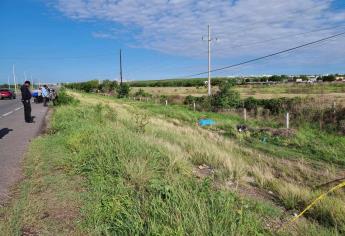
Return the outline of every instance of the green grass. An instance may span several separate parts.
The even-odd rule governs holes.
[[[267,134],[263,134],[253,137],[245,137],[245,145],[255,148],[278,157],[293,159],[308,159],[312,161],[320,161],[345,167],[345,137],[339,135],[321,131],[316,127],[306,124],[300,124],[296,131],[296,135],[289,138],[279,137],[272,137]],[[207,112],[193,112],[192,110],[180,105],[166,106],[142,102],[144,103],[134,103],[135,106],[166,118],[176,119],[184,121],[190,124],[196,124],[201,117],[205,117],[213,119],[217,121],[216,129],[220,129],[233,138],[236,134],[236,125],[245,123],[252,127],[271,127],[273,128],[284,127],[277,122],[270,120],[258,120],[252,119],[246,122],[239,116],[235,114],[222,114]]]
[[[273,94],[312,94],[335,93],[341,93],[345,92],[345,83],[332,83],[310,84],[298,84],[292,83],[294,84],[288,84],[266,85],[242,85],[237,87],[237,90],[242,93],[255,94],[266,94],[264,93]]]
[[[239,187],[245,186],[250,187],[246,181],[249,177],[256,187],[273,191],[284,206],[298,211],[320,192],[313,191],[309,185],[299,183],[307,178],[319,178],[321,173],[314,172],[311,166],[263,155],[255,149],[245,147],[246,139],[237,140],[238,136],[232,131],[233,139],[219,135],[215,131],[232,127],[241,121],[241,117],[210,113],[197,113],[180,106],[163,106],[146,103],[141,103],[87,95],[73,94],[81,100],[80,104],[56,107],[51,123],[50,134],[34,141],[26,161],[26,179],[20,186],[20,194],[12,204],[1,210],[4,215],[0,220],[0,234],[10,232],[14,235],[19,235],[24,226],[43,234],[53,233],[65,227],[70,230],[60,234],[117,235],[279,235],[312,235],[318,231],[320,235],[336,235],[344,230],[343,197],[341,193],[329,199],[327,205],[319,205],[307,216],[311,221],[304,220],[297,222],[296,227],[276,231],[283,218],[290,218],[290,214],[268,200],[251,198],[226,184],[230,182]],[[47,211],[53,215],[56,210],[62,207],[74,213],[70,220],[72,226],[66,227],[67,223],[56,217],[48,217],[41,220],[42,214]],[[195,124],[200,115],[216,119],[221,125],[215,129],[199,129]],[[197,178],[198,166],[203,164],[212,168],[214,173]],[[329,172],[324,178],[334,178],[333,174]],[[254,125],[259,125],[261,121],[250,121]],[[18,212],[27,212],[24,216]],[[284,174],[278,178],[277,173]],[[325,170],[329,170],[326,164]]]
[[[221,234],[229,235],[233,234],[248,235],[268,234],[260,222],[260,216],[272,212],[261,204],[243,200],[228,191],[215,189],[212,185],[212,178],[199,181],[190,175],[191,163],[176,162],[169,156],[163,148],[143,140],[141,134],[137,132],[133,123],[111,122],[107,120],[99,120],[98,112],[99,106],[91,110],[85,106],[77,108],[68,108],[60,109],[56,112],[52,128],[65,137],[66,145],[74,155],[69,164],[74,166],[74,171],[87,179],[89,193],[87,199],[88,203],[83,209],[85,219],[84,226],[87,232],[98,234],[132,235],[143,234],[155,235],[188,234],[192,235]],[[107,113],[113,111],[103,107],[101,112]],[[85,119],[80,119],[81,115]]]
[[[80,215],[78,210],[81,200],[82,193],[81,188],[81,179],[76,176],[70,174],[65,170],[68,168],[64,163],[69,157],[69,153],[63,144],[63,137],[59,136],[46,136],[37,139],[32,142],[24,163],[24,180],[19,184],[12,200],[7,207],[0,208],[0,235],[58,235],[63,234],[68,235],[78,232],[77,222],[80,220]]]

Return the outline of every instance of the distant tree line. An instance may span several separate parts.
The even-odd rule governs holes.
[[[212,78],[211,83],[212,86],[218,86],[222,83],[227,81],[231,81],[237,84],[258,83],[270,82],[275,83],[290,82],[294,82],[299,79],[303,81],[308,81],[310,78],[306,75],[293,76],[293,77],[285,75],[272,75],[274,76],[260,77],[231,77],[233,78],[225,77],[220,77]],[[190,79],[186,78],[184,79],[157,80],[137,81],[129,82],[130,86],[135,87],[201,87],[207,85],[207,78],[196,78]],[[336,74],[334,75],[319,76],[315,78],[319,81],[330,82],[335,81],[337,76],[341,75]]]
[[[136,81],[130,82],[130,86],[135,87],[201,87],[207,85],[206,80],[207,82],[207,78],[196,78],[190,79],[186,78],[184,79],[180,79],[160,80]],[[237,78],[228,78],[216,77],[218,78],[213,78],[211,82],[211,85],[216,86],[220,84],[225,81],[232,80],[237,81]]]
[[[120,84],[116,81],[105,80],[103,81],[96,80],[92,80],[90,81],[74,83],[67,83],[62,85],[66,88],[67,88],[85,92],[88,93],[94,92],[107,93],[111,93],[115,94],[120,98],[124,97],[128,97],[130,91],[130,87],[128,83],[124,83]]]

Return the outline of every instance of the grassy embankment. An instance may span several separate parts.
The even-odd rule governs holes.
[[[0,231],[14,235],[29,229],[34,232],[58,232],[60,228],[68,229],[67,234],[87,233],[92,234],[143,234],[242,235],[275,234],[286,218],[306,205],[323,190],[316,190],[312,188],[317,180],[331,180],[337,176],[338,168],[328,164],[322,164],[322,172],[315,165],[299,159],[293,160],[272,157],[254,149],[243,146],[241,141],[230,139],[213,131],[196,127],[194,123],[200,116],[209,114],[195,113],[179,106],[165,107],[161,105],[127,102],[87,95],[77,95],[81,102],[79,106],[67,106],[57,108],[53,117],[50,134],[38,139],[34,142],[26,159],[25,172],[26,179],[20,186],[18,195],[11,205],[1,210]],[[307,215],[308,220],[303,219],[295,226],[284,229],[278,234],[323,235],[336,235],[338,231],[344,232],[345,219],[344,194],[338,193],[331,196],[310,211]],[[218,115],[214,114],[215,118],[231,126],[238,122],[241,118]],[[68,223],[58,218],[60,210],[70,216]],[[293,211],[287,212],[270,201],[271,197],[279,205]],[[266,195],[269,189],[273,194]]]

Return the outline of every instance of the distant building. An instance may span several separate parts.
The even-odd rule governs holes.
[[[344,82],[345,80],[345,76],[336,76],[335,80],[337,81]]]

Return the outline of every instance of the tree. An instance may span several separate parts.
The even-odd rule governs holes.
[[[116,81],[104,80],[102,84],[100,86],[100,90],[102,90],[102,92],[108,93],[115,90],[116,87],[117,89],[117,85],[118,86]]]
[[[328,82],[332,82],[336,80],[336,76],[334,75],[326,75],[328,76],[323,76],[322,79],[323,81]]]
[[[238,107],[240,104],[240,96],[238,92],[233,89],[234,85],[234,81],[227,81],[220,86],[220,91],[217,92],[212,98],[212,105],[215,109],[226,108],[224,109]]]
[[[130,87],[128,83],[122,83],[117,89],[118,98],[123,98],[128,97],[130,91]]]

